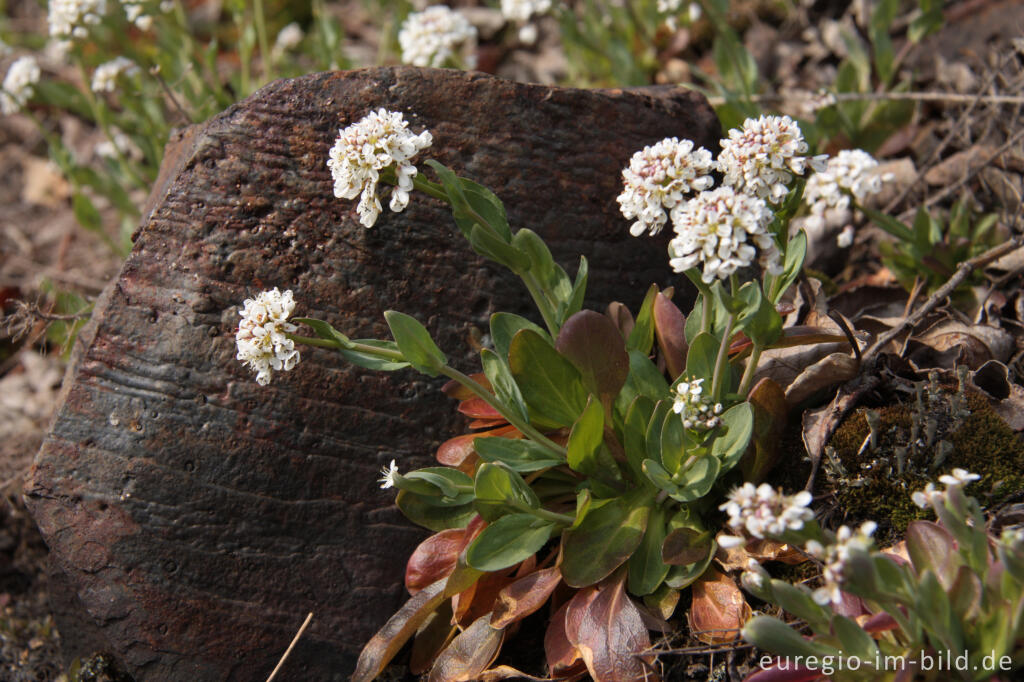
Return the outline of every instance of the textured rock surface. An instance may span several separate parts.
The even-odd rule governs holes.
[[[614,296],[635,306],[650,281],[668,282],[664,243],[631,238],[615,204],[621,169],[635,149],[673,134],[716,145],[719,125],[702,97],[679,89],[586,92],[515,84],[479,74],[400,68],[322,74],[273,84],[183,138],[169,156],[128,262],[100,302],[66,383],[61,408],[26,484],[26,498],[51,550],[59,623],[69,658],[103,648],[119,657],[141,680],[264,680],[308,611],[316,618],[287,664],[287,679],[339,680],[350,671],[361,645],[402,601],[401,578],[405,557],[424,534],[404,521],[375,482],[379,468],[394,457],[404,469],[427,464],[439,441],[458,431],[459,421],[435,383],[409,371],[388,375],[347,367],[327,350],[303,350],[302,364],[264,389],[233,359],[237,308],[246,296],[273,286],[294,289],[301,314],[324,318],[354,336],[387,336],[381,313],[389,307],[417,314],[460,368],[473,369],[467,338],[496,309],[526,310],[522,286],[469,252],[441,203],[415,193],[408,209],[398,216],[387,211],[371,231],[357,225],[354,202],[335,200],[325,159],[339,128],[379,106],[405,111],[415,131],[428,127],[436,139],[430,155],[492,188],[506,203],[513,226],[529,226],[548,238],[557,259],[574,272],[579,252],[591,261],[590,304],[602,307]]]

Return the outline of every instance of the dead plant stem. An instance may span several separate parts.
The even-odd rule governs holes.
[[[301,637],[309,625],[313,617],[313,612],[309,612],[303,623],[279,661],[271,673],[266,682],[272,682],[278,673],[282,668],[285,662]]]

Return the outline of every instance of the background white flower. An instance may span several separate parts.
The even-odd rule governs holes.
[[[273,53],[280,55],[299,46],[304,37],[304,32],[297,22],[292,22],[281,29],[276,38],[272,49]]]
[[[775,203],[780,202],[786,195],[794,175],[803,175],[808,165],[816,170],[824,168],[824,157],[805,157],[808,147],[797,124],[788,116],[762,116],[757,119],[746,119],[742,129],[730,129],[728,139],[721,140],[722,150],[717,160],[717,167],[724,175],[724,184]]]
[[[137,64],[131,60],[121,56],[96,67],[92,77],[91,88],[94,92],[114,92],[118,78],[122,76],[131,77],[138,75],[141,71]]]
[[[390,112],[382,108],[340,131],[327,163],[334,180],[334,195],[339,198],[351,199],[360,196],[360,201],[357,207],[361,223],[367,227],[373,227],[382,208],[376,193],[380,172],[394,164],[398,185],[392,192],[390,205],[391,211],[400,212],[406,207],[417,170],[408,160],[432,144],[432,137],[428,130],[416,135],[411,132],[401,113]]]
[[[740,268],[750,265],[758,254],[763,267],[772,274],[779,274],[782,269],[779,250],[767,228],[773,217],[763,199],[737,192],[731,187],[722,187],[711,191],[706,191],[672,210],[671,216],[676,236],[669,244],[670,264],[676,272],[683,272],[694,267],[702,267],[702,280],[710,284],[715,278],[724,279]]]
[[[49,35],[55,38],[83,38],[88,35],[88,26],[98,24],[106,12],[106,0],[49,0],[48,15]]]
[[[523,22],[528,21],[533,15],[542,15],[550,11],[552,7],[552,0],[501,0],[501,12],[506,20]]]
[[[827,213],[836,211],[845,212],[849,217],[850,196],[844,190],[848,190],[858,202],[862,202],[867,196],[881,192],[883,183],[891,179],[891,175],[879,175],[876,171],[878,163],[871,155],[861,150],[842,150],[836,156],[829,159],[825,169],[810,176],[807,181],[802,199],[811,208],[807,224],[820,228],[826,221]],[[851,229],[848,234],[841,235],[840,246],[848,246],[852,241],[853,234]]]
[[[637,220],[630,228],[631,235],[638,236],[647,231],[652,235],[659,233],[667,220],[665,209],[671,209],[681,203],[685,194],[706,190],[714,183],[709,173],[714,165],[711,153],[703,148],[694,149],[693,141],[672,137],[643,148],[632,156],[629,167],[623,170],[624,191],[617,198],[623,217]]]
[[[32,93],[33,87],[41,79],[41,71],[35,59],[30,56],[23,56],[18,59],[10,66],[2,85],[3,90],[0,94],[0,109],[6,116],[15,113],[25,105]]]
[[[476,29],[462,14],[443,5],[431,6],[424,11],[409,14],[399,31],[398,38],[402,53],[402,62],[422,67],[441,67],[447,64],[463,65],[469,68],[474,68],[477,33]]]
[[[813,540],[808,541],[805,546],[807,553],[823,561],[824,565],[822,577],[824,585],[813,592],[813,597],[816,602],[823,605],[830,603],[837,604],[841,602],[841,587],[847,579],[846,570],[850,558],[856,553],[867,553],[874,543],[871,537],[878,526],[873,522],[868,521],[863,523],[856,532],[844,525],[837,530],[835,542],[827,546]]]
[[[780,536],[789,530],[801,530],[806,522],[813,520],[814,514],[808,506],[812,500],[811,493],[803,491],[791,496],[784,495],[765,482],[756,487],[748,482],[730,492],[727,502],[718,507],[729,515],[728,525],[735,529],[746,531],[750,536],[761,539]]]
[[[239,312],[241,319],[236,335],[237,359],[257,373],[256,382],[261,385],[268,385],[273,371],[290,370],[299,362],[300,356],[292,340],[285,335],[297,331],[297,326],[287,321],[295,306],[291,290],[282,293],[276,287],[272,290],[262,292],[254,299],[247,299]]]

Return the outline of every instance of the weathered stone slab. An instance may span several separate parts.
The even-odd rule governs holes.
[[[636,305],[650,282],[669,282],[664,242],[631,238],[615,204],[621,169],[636,149],[673,134],[712,148],[718,142],[719,124],[702,96],[679,89],[586,92],[526,85],[455,71],[384,68],[312,76],[274,83],[185,137],[170,154],[129,260],[100,303],[66,382],[62,406],[26,484],[26,499],[52,551],[58,619],[68,658],[106,648],[143,680],[263,680],[309,610],[316,619],[289,661],[287,679],[328,680],[346,677],[362,644],[402,601],[401,576],[407,554],[424,534],[404,521],[375,482],[380,467],[395,457],[403,469],[426,465],[439,442],[459,431],[460,422],[438,385],[410,371],[389,375],[348,367],[329,351],[304,349],[300,365],[262,389],[233,358],[237,310],[244,297],[273,286],[294,289],[300,314],[328,319],[353,336],[387,336],[381,313],[391,307],[417,315],[462,370],[475,369],[466,338],[496,310],[528,310],[520,283],[471,254],[441,203],[417,194],[404,214],[385,213],[371,231],[357,225],[354,202],[336,200],[325,160],[339,128],[379,106],[404,111],[415,129],[433,131],[431,156],[492,188],[506,202],[513,226],[530,226],[548,239],[557,259],[573,272],[579,252],[591,260],[590,304],[602,307],[614,297]]]

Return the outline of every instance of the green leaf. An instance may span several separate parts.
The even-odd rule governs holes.
[[[615,499],[599,507],[592,506],[578,526],[563,532],[563,558],[561,568],[566,583],[572,587],[585,587],[596,583],[608,576],[628,559],[639,545],[645,532],[653,493],[639,492]]]
[[[490,319],[491,336],[497,353],[504,358],[508,357],[512,338],[522,329],[529,329],[535,332],[551,345],[549,334],[539,326],[525,318],[511,313],[499,312],[492,315]]]
[[[380,371],[393,371],[406,368],[411,365],[407,362],[402,362],[384,359],[369,353],[343,348],[337,350],[348,362],[364,368]],[[370,346],[386,350],[399,351],[397,344],[391,341],[372,339],[356,339],[352,343]]]
[[[563,322],[580,311],[582,308],[586,291],[589,274],[589,267],[587,259],[583,256],[581,256],[575,280],[568,297],[564,302],[560,302],[558,306],[557,315],[560,322]]]
[[[687,469],[673,477],[673,481],[678,485],[679,491],[673,498],[681,502],[690,502],[704,497],[711,489],[718,477],[722,468],[719,458],[711,456],[699,457],[696,462]]]
[[[670,474],[659,463],[652,459],[645,459],[642,463],[642,470],[646,477],[659,489],[674,497],[680,494],[680,490],[673,480]]]
[[[527,255],[529,262],[529,270],[540,282],[545,289],[554,295],[555,300],[560,303],[566,302],[571,298],[573,289],[568,276],[562,268],[556,264],[546,244],[541,237],[531,230],[524,228],[516,232],[512,239],[512,244],[518,249]]]
[[[435,344],[426,328],[413,317],[396,311],[386,311],[384,315],[397,345],[405,360],[417,370],[429,376],[437,376],[442,368],[447,365],[447,358]]]
[[[895,218],[886,214],[866,206],[862,206],[858,204],[858,207],[880,228],[897,238],[908,243],[915,243],[915,233],[910,230],[907,226]]]
[[[710,532],[684,527],[671,530],[666,536],[661,547],[660,554],[662,561],[667,564],[675,566],[686,566],[703,562],[712,551],[713,539]]]
[[[553,523],[544,521],[528,513],[518,513],[504,516],[486,527],[467,549],[466,558],[468,565],[478,570],[488,572],[500,571],[520,563],[540,550],[549,539],[555,527]]]
[[[502,358],[492,351],[486,348],[481,350],[480,356],[484,372],[494,391],[495,395],[502,404],[511,408],[513,412],[525,421],[529,420],[528,409],[517,384],[512,376],[507,364]]]
[[[907,31],[907,37],[913,43],[918,43],[925,37],[939,30],[944,25],[943,0],[919,0],[918,4],[921,12],[911,23]]]
[[[488,223],[505,242],[511,242],[512,237],[503,203],[495,194],[485,187],[465,178],[459,178],[463,191],[463,195],[472,209]]]
[[[293,318],[292,322],[309,326],[319,338],[336,343],[340,348],[349,347],[351,343],[350,339],[345,335],[340,332],[327,322],[318,319],[310,318]]]
[[[645,433],[645,437],[647,453],[646,457],[660,463],[662,458],[661,451],[661,443],[663,426],[667,415],[672,409],[672,400],[662,400],[657,403],[650,417]]]
[[[80,192],[75,192],[72,198],[72,206],[74,215],[79,224],[87,230],[97,233],[103,233],[103,228],[102,219],[99,212],[89,198]]]
[[[456,507],[446,506],[437,506],[433,497],[420,495],[403,489],[397,494],[396,505],[409,520],[432,531],[439,532],[443,530],[455,528],[464,528],[476,513],[471,502]]]
[[[628,560],[628,586],[631,593],[638,596],[648,595],[656,591],[670,571],[670,567],[662,560],[661,549],[666,535],[665,512],[661,506],[655,506],[651,512],[643,538],[637,549]]]
[[[763,296],[761,288],[756,282],[749,282],[742,287],[740,293],[750,300],[743,319],[739,320],[737,324],[737,331],[743,330],[753,343],[765,347],[775,342],[782,334],[783,320],[769,299]]]
[[[622,335],[608,316],[586,310],[577,313],[566,321],[559,332],[555,347],[559,354],[570,362],[579,371],[585,390],[600,397],[605,404],[609,404],[622,388],[629,374],[630,362]]]
[[[527,404],[532,410],[531,415],[538,415],[548,422],[558,426],[571,426],[586,406],[586,396],[580,374],[572,364],[558,353],[541,335],[529,329],[523,329],[516,333],[510,344],[509,361],[511,372],[516,381]]]
[[[716,543],[712,543],[712,549],[702,561],[696,563],[683,566],[673,566],[665,580],[665,584],[671,588],[680,590],[685,588],[695,582],[705,573],[713,558],[717,545]]]
[[[878,647],[871,635],[854,621],[842,615],[834,614],[831,621],[831,629],[839,641],[845,655],[857,658],[862,662],[873,663],[879,654]]]
[[[583,412],[572,428],[567,445],[567,461],[571,469],[584,473],[589,473],[594,469],[596,454],[603,444],[604,414],[600,403],[591,396]]]
[[[771,591],[775,602],[783,609],[789,613],[805,621],[819,634],[823,631],[827,633],[831,615],[831,611],[815,602],[810,593],[804,588],[799,587],[783,580],[773,579],[771,583]]]
[[[786,624],[776,618],[762,615],[754,617],[743,627],[742,635],[745,640],[764,650],[779,656],[800,657],[806,658],[812,656],[817,657],[819,661],[824,656],[831,656],[833,660],[839,660],[842,654],[838,649],[815,641],[806,639]]]
[[[519,249],[503,240],[486,227],[481,226],[478,222],[474,222],[469,229],[468,241],[476,252],[488,259],[504,266],[514,272],[520,273],[530,269],[530,259],[528,255]]]
[[[540,501],[535,493],[519,474],[504,464],[485,462],[478,467],[474,484],[475,502],[476,509],[485,520],[492,521],[506,514],[521,511],[523,507],[536,509],[540,507]]]
[[[566,463],[551,453],[547,448],[531,441],[522,439],[511,439],[499,437],[474,438],[473,445],[474,449],[484,461],[504,464],[514,471],[521,473],[528,473]]]
[[[648,422],[655,406],[652,401],[642,396],[637,396],[626,411],[626,416],[623,423],[623,444],[626,455],[627,464],[635,482],[644,483],[648,481],[643,471],[642,463],[647,456],[645,435]]]
[[[687,435],[680,417],[670,410],[665,416],[660,435],[661,451],[660,463],[671,475],[677,471],[684,460],[687,448],[695,445]]]
[[[790,239],[786,247],[783,271],[775,285],[775,294],[770,303],[777,304],[788,289],[799,275],[803,267],[807,251],[807,235],[802,229]]]
[[[654,342],[653,306],[659,287],[653,283],[645,296],[633,328],[626,342],[627,351],[638,351],[645,357],[650,354]]]
[[[723,472],[731,470],[739,461],[747,448],[753,433],[754,423],[754,415],[752,406],[747,401],[732,407],[721,415],[722,425],[725,429],[725,433],[717,436],[712,443],[711,453],[720,459]]]
[[[626,385],[635,395],[641,395],[655,401],[664,399],[670,392],[669,385],[662,373],[643,351],[634,350],[629,352],[629,374]]]
[[[693,378],[702,378],[706,381],[710,382],[714,374],[720,342],[717,338],[706,332],[701,332],[693,339],[688,350],[685,376]]]

